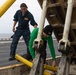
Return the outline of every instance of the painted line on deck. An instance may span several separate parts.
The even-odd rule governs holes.
[[[12,43],[12,41],[3,41],[5,42],[0,42],[0,44],[5,44]],[[23,41],[18,41],[21,42],[25,42]]]
[[[5,44],[12,43],[12,41],[1,41],[0,44]],[[20,40],[19,42],[24,42],[24,40]],[[55,41],[57,39],[52,39]]]

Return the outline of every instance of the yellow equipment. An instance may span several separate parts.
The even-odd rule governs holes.
[[[16,53],[15,58],[24,64],[32,68],[33,67],[33,63],[29,61],[17,54]],[[45,69],[44,72],[44,75],[52,75],[48,73],[50,72],[45,71],[45,70],[49,70],[52,71],[57,72],[57,69],[59,68],[47,65],[44,64],[44,69]]]
[[[8,9],[16,0],[6,0],[6,1],[0,8],[0,18]]]

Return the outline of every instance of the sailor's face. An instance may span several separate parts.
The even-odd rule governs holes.
[[[50,36],[48,35],[47,34],[43,32],[43,36],[46,38]]]
[[[27,9],[26,7],[21,7],[21,9],[22,13],[26,13]]]

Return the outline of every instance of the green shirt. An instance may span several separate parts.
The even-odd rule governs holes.
[[[29,47],[30,52],[32,56],[32,58],[35,58],[35,52],[33,48],[33,43],[34,41],[37,37],[38,32],[38,28],[35,28],[32,32],[30,36]],[[46,40],[48,43],[50,50],[51,56],[52,54],[52,59],[55,60],[55,56],[56,58],[55,53],[53,42],[52,37],[50,36],[47,38],[46,39],[43,35],[42,38],[42,40]]]

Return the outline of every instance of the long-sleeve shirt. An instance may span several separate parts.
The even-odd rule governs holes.
[[[27,10],[25,14],[23,16],[21,10],[19,10],[15,13],[14,17],[14,21],[18,22],[18,27],[16,28],[24,30],[28,28],[29,28],[29,20],[30,22],[30,23],[32,26],[37,25],[37,24],[34,19],[33,15]]]
[[[29,47],[30,52],[32,56],[32,58],[35,58],[35,52],[33,48],[33,43],[36,38],[37,38],[38,30],[40,29],[36,28],[32,31],[32,32],[30,36]],[[46,38],[43,36],[42,35],[42,40],[46,40],[49,46],[51,55],[53,60],[55,60],[55,56],[56,58],[55,53],[53,42],[52,37],[53,36],[50,36]]]

